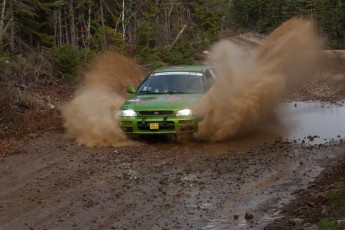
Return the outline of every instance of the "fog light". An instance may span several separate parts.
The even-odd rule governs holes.
[[[192,124],[193,122],[193,120],[181,120],[180,119],[179,124]]]

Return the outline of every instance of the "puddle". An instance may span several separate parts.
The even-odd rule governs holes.
[[[254,147],[261,145],[266,142],[272,142],[278,138],[299,143],[304,143],[309,145],[320,144],[335,140],[339,140],[345,137],[345,100],[336,103],[314,102],[300,102],[282,103],[275,109],[275,115],[269,118],[267,122],[263,124],[255,130],[245,136],[240,137],[227,142],[214,143],[204,142],[197,142],[186,144],[174,145],[173,149],[177,152],[186,154],[194,150],[204,150],[213,154],[225,154],[231,149],[242,152]],[[171,149],[171,144],[161,143],[154,146],[160,149]]]
[[[300,142],[304,141],[304,142],[312,144],[320,144],[334,140],[339,140],[345,136],[345,107],[344,105],[345,101],[340,101],[333,104],[329,103],[315,102],[304,102],[284,103],[278,106],[276,110],[280,123],[284,126],[287,132],[286,138]]]

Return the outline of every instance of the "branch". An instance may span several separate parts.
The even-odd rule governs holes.
[[[177,42],[180,38],[181,36],[184,32],[188,25],[189,24],[185,24],[182,28],[181,30],[173,41],[169,46],[169,48],[168,46],[169,50],[173,48],[173,47]]]

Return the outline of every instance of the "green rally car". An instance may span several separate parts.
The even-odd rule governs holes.
[[[123,104],[120,110],[120,126],[125,133],[142,135],[149,134],[167,134],[190,133],[197,131],[197,124],[200,119],[192,114],[192,109],[206,93],[213,83],[215,79],[215,75],[212,68],[199,65],[192,65],[188,66],[175,66],[159,68],[148,74],[137,90],[132,87],[127,88],[127,93],[135,94]]]

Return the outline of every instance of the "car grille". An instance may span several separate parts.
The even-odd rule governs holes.
[[[139,111],[139,115],[144,116],[162,116],[171,115],[175,112],[174,111],[166,110],[161,110],[159,111]]]
[[[175,130],[175,125],[173,121],[165,121],[167,122],[161,121],[163,122],[138,122],[137,125],[138,129],[141,130],[148,130],[152,131],[165,130]],[[159,125],[159,129],[155,130],[150,130],[150,123],[158,123]]]

